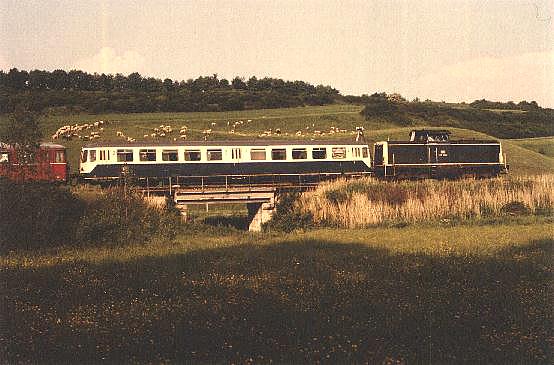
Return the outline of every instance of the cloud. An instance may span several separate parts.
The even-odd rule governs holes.
[[[508,101],[535,100],[544,106],[554,107],[554,51],[528,53],[507,57],[481,57],[462,62],[441,67],[435,72],[425,75],[414,80],[409,91],[410,96],[419,96],[436,100],[459,101],[471,101],[484,98],[491,100]]]
[[[139,72],[141,73],[146,71],[146,62],[145,58],[135,51],[126,51],[119,55],[114,48],[108,47],[103,47],[92,57],[80,59],[74,63],[73,68],[90,72],[105,73],[109,73],[113,74],[117,73],[128,74],[134,72]]]

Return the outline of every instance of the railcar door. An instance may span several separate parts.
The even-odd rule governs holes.
[[[449,154],[450,150],[448,145],[438,144],[440,145],[429,145],[429,157],[430,163],[435,164],[445,163],[449,162]]]

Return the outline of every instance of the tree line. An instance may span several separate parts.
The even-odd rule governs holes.
[[[215,74],[211,76],[202,76],[184,81],[178,81],[167,78],[163,80],[151,77],[144,77],[136,72],[125,76],[121,74],[93,74],[77,70],[67,72],[63,70],[47,71],[39,70],[27,71],[14,68],[6,72],[0,70],[0,113],[13,112],[17,105],[24,104],[29,110],[40,111],[49,107],[67,107],[76,112],[84,111],[93,113],[114,112],[150,112],[165,111],[170,112],[193,111],[220,111],[249,109],[290,107],[306,105],[323,105],[333,103],[342,98],[339,91],[329,86],[319,85],[315,86],[303,81],[287,81],[280,79],[267,77],[259,79],[254,76],[247,80],[237,76],[230,81]]]

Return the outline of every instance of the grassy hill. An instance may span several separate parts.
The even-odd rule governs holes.
[[[310,106],[306,107],[222,112],[105,114],[48,115],[41,117],[40,123],[46,140],[61,126],[90,123],[100,120],[107,121],[101,134],[100,141],[125,141],[116,135],[118,131],[129,137],[144,141],[171,141],[179,138],[178,130],[184,125],[188,126],[187,140],[200,140],[204,138],[203,130],[211,129],[210,140],[227,139],[278,138],[307,140],[332,139],[354,139],[356,126],[364,126],[366,139],[370,145],[379,140],[407,138],[409,131],[414,128],[437,127],[445,127],[452,131],[454,138],[474,138],[495,139],[489,135],[464,128],[450,120],[441,125],[434,123],[430,126],[423,120],[415,120],[410,126],[401,126],[383,118],[375,118],[365,119],[360,113],[363,106],[348,104],[337,104],[325,106]],[[545,172],[554,173],[554,137],[527,139],[503,140],[505,151],[513,174],[531,174]],[[89,142],[76,138],[58,141],[68,147],[72,167],[75,172],[78,165],[78,157],[81,146]],[[163,138],[143,137],[151,134],[160,124],[173,126],[174,132]],[[332,127],[342,130],[342,132],[330,133]],[[7,117],[1,116],[0,123]],[[82,131],[83,136],[90,131]],[[281,135],[275,134],[278,128]]]

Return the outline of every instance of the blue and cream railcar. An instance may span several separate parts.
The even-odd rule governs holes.
[[[415,130],[411,132],[409,141],[382,141],[374,144],[373,165],[374,173],[378,176],[404,178],[454,178],[466,176],[485,177],[491,177],[507,171],[507,166],[500,141],[491,140],[449,140],[450,132],[442,130]]]
[[[145,142],[127,143],[93,143],[82,148],[80,162],[80,176],[87,180],[116,178],[120,176],[123,169],[129,169],[135,177],[163,178],[177,176],[254,175],[264,174],[287,175],[318,174],[352,174],[369,173],[372,166],[368,145],[360,142],[328,141],[256,141],[197,141],[158,143],[154,144]]]

